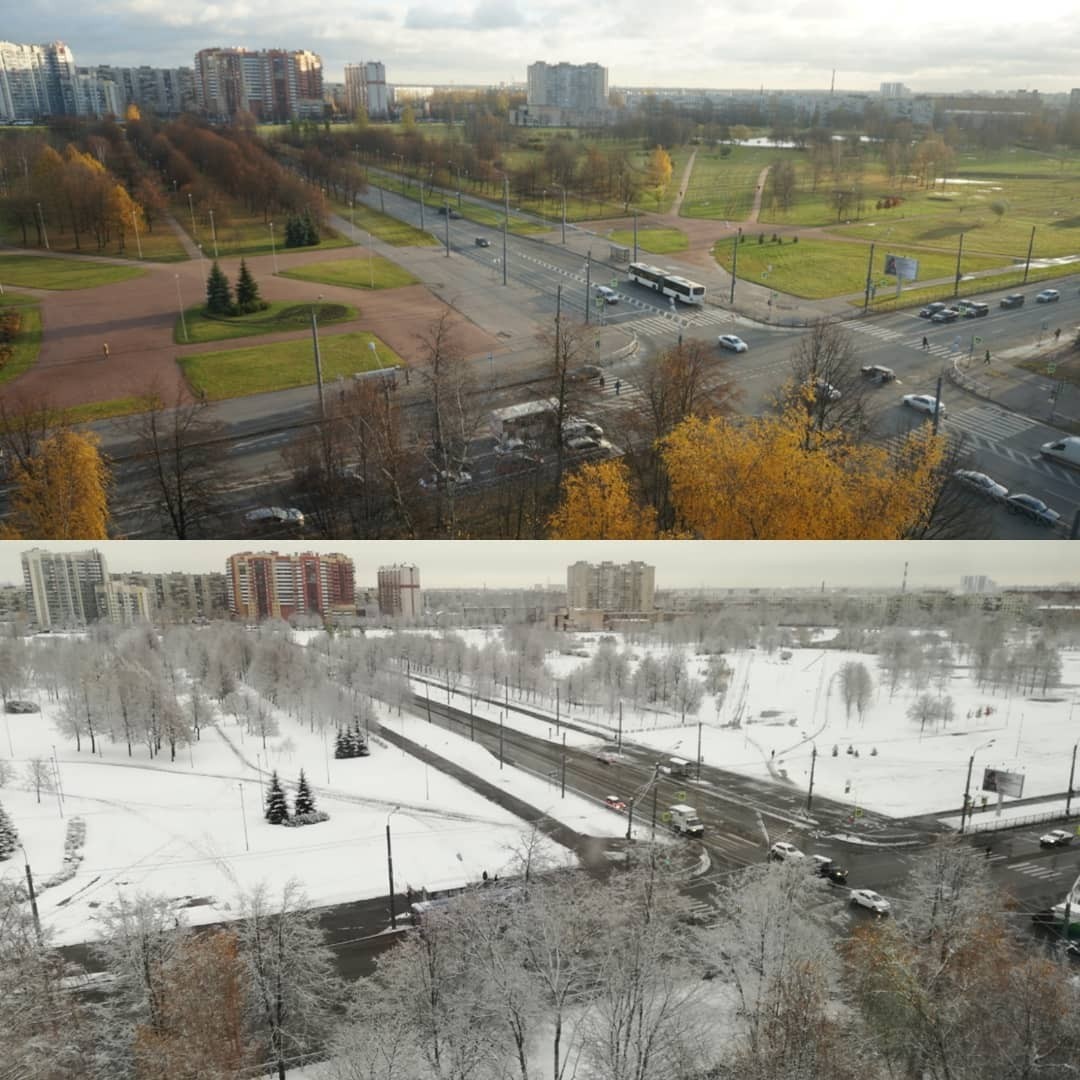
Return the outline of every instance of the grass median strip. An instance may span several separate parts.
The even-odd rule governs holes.
[[[419,280],[406,270],[389,260],[377,256],[352,258],[308,264],[280,272],[278,276],[313,282],[359,289],[388,289],[417,284]]]
[[[178,318],[174,330],[174,343],[181,344],[225,340],[302,329],[310,326],[312,307],[316,309],[318,324],[322,326],[350,320],[358,317],[358,310],[352,306],[338,303],[320,302],[314,304],[291,301],[272,301],[267,309],[249,314],[230,317],[207,316],[199,305],[188,309],[183,322]]]
[[[35,363],[40,349],[42,334],[42,325],[41,314],[36,299],[18,294],[6,293],[0,300],[0,310],[7,308],[14,309],[19,315],[19,328],[10,344],[11,353],[0,368],[0,383],[9,382],[25,372]],[[0,350],[0,357],[4,352]]]
[[[333,206],[341,216],[348,216],[350,220],[350,231],[355,230],[355,242],[362,242],[364,238],[362,234],[367,233],[385,243],[395,246],[435,246],[438,242],[431,234],[358,202],[351,212],[348,205],[336,201]]]
[[[637,239],[639,249],[656,254],[664,254],[686,250],[688,246],[687,235],[680,230],[669,228],[646,228],[638,228]],[[634,230],[620,230],[611,230],[606,237],[613,243],[632,248],[634,241]]]
[[[233,350],[201,353],[181,358],[179,362],[193,389],[204,392],[208,400],[221,400],[315,384],[316,378],[312,340],[306,338]],[[365,331],[333,335],[321,335],[319,341],[324,384],[329,385],[339,377],[348,378],[357,373],[400,364],[401,358],[376,336]]]
[[[140,277],[145,273],[141,268],[130,266],[121,266],[108,263],[25,255],[0,255],[0,283],[21,287],[54,290],[75,290],[92,288]]]

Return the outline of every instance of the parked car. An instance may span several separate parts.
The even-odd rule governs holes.
[[[602,371],[599,366],[592,364],[585,364],[568,372],[568,378],[575,381],[582,381],[592,379],[597,379],[602,375]]]
[[[1039,837],[1040,846],[1045,847],[1057,847],[1070,845],[1073,839],[1073,834],[1064,829],[1055,829]]]
[[[599,285],[594,288],[595,295],[609,305],[619,304],[619,297],[616,291],[607,286]]]
[[[601,440],[589,434],[576,434],[564,439],[564,446],[569,450],[581,452],[600,448],[601,444]]]
[[[868,889],[853,889],[850,895],[850,904],[860,906],[880,916],[889,913],[891,906],[889,901],[872,890]]]
[[[980,493],[1000,501],[1008,495],[1008,489],[984,473],[971,470],[956,470],[953,475],[958,482]]]
[[[718,337],[718,344],[721,348],[740,353],[744,352],[748,350],[748,344],[736,335],[725,334]]]
[[[815,873],[819,876],[826,878],[831,882],[837,884],[844,884],[848,876],[848,871],[840,866],[830,857],[818,853],[811,856],[814,863]]]
[[[957,308],[951,307],[947,307],[934,313],[931,317],[931,321],[937,323],[942,323],[954,321],[960,317],[960,312]]]
[[[626,803],[614,795],[607,795],[604,799],[604,803],[607,808],[620,812],[625,812],[627,808]]]
[[[257,508],[245,513],[245,521],[252,523],[274,521],[283,524],[292,524],[303,526],[305,520],[303,512],[296,508],[285,508],[273,506]]]
[[[999,302],[999,307],[1004,308],[1014,308],[1023,307],[1025,300],[1025,294],[1014,293],[1003,297]]]
[[[841,391],[823,379],[816,379],[814,385],[815,392],[817,397],[832,401],[840,399],[842,395]]]
[[[1060,291],[1048,288],[1043,290],[1037,294],[1035,299],[1037,303],[1046,303],[1055,302],[1060,299]]]
[[[863,376],[869,378],[877,384],[882,384],[894,381],[896,380],[896,375],[894,370],[882,365],[872,364],[861,366],[861,372]]]
[[[980,302],[969,302],[962,308],[962,315],[966,318],[974,318],[988,316],[990,309],[988,304]]]
[[[475,246],[479,247],[486,248],[490,247],[490,240],[484,237],[476,237],[474,241]]]
[[[6,701],[4,708],[5,712],[11,714],[23,714],[36,713],[40,711],[39,707],[36,703],[23,700],[13,700]]]
[[[771,847],[769,851],[769,859],[773,861],[784,861],[788,859],[801,859],[805,857],[803,852],[792,844],[787,842],[776,842]]]
[[[945,309],[949,306],[943,302],[932,302],[919,311],[919,317],[924,318],[932,318],[938,312]]]
[[[903,397],[902,401],[905,406],[930,414],[937,412],[943,416],[947,413],[946,406],[933,396],[924,394],[908,394]]]
[[[563,430],[564,436],[571,436],[581,434],[587,435],[600,440],[604,434],[604,430],[600,425],[581,417],[571,417],[564,423]]]
[[[1024,515],[1046,526],[1052,526],[1058,523],[1061,515],[1041,500],[1028,494],[1021,493],[1008,496],[1006,500],[1006,505],[1010,512]]]

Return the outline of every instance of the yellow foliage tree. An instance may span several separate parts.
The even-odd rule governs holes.
[[[141,112],[137,104],[133,103],[129,103],[126,108],[125,113],[125,121],[137,121],[141,120]]]
[[[586,465],[564,480],[561,504],[549,520],[551,539],[607,540],[656,538],[656,524],[654,510],[638,504],[632,491],[628,469],[622,462],[612,460]]]
[[[26,465],[18,464],[14,471],[15,490],[11,502],[13,511],[10,524],[4,526],[0,538],[83,539],[106,539],[108,520],[107,492],[111,479],[109,471],[99,451],[96,436],[63,430],[46,437]]]
[[[647,167],[647,186],[651,188],[658,203],[661,199],[669,184],[673,173],[673,166],[670,156],[666,150],[661,147],[657,147],[650,154]]]
[[[779,416],[733,420],[728,418],[686,419],[663,443],[663,454],[679,528],[703,539],[899,539],[923,525],[934,504],[941,481],[938,470],[944,450],[943,438],[931,435],[928,425],[912,432],[895,454],[881,447],[854,444],[843,430],[813,430],[813,418],[797,403]]]

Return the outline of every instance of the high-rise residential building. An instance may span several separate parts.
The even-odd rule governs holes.
[[[985,575],[963,575],[961,579],[961,592],[966,595],[974,595],[992,593],[997,592],[997,586],[994,580]]]
[[[270,553],[243,553],[230,556],[227,562],[227,583],[230,611],[238,617],[253,620],[268,618],[288,619],[296,614],[327,615],[353,613],[355,606],[353,561],[343,554],[327,553],[282,554]]]
[[[880,96],[886,98],[899,98],[910,97],[912,92],[907,86],[899,82],[884,82],[880,84],[879,91]]]
[[[92,70],[99,79],[116,84],[121,104],[121,115],[128,105],[135,104],[143,113],[151,113],[161,116],[173,116],[195,108],[195,89],[194,74],[191,68],[120,67],[108,65],[101,65]]]
[[[78,552],[57,552],[34,548],[21,553],[21,558],[27,610],[31,620],[39,629],[57,629],[82,627],[108,614],[100,605],[97,588],[109,582],[105,557],[95,549]]]
[[[111,580],[95,587],[96,600],[100,618],[116,624],[125,625],[151,620],[153,612],[153,602],[150,590],[143,586]]]
[[[381,614],[391,616],[418,617],[422,610],[422,599],[419,570],[417,566],[409,564],[381,566],[377,574],[378,600]]]
[[[169,620],[213,619],[224,616],[229,610],[227,581],[224,573],[214,572],[199,574],[179,572],[156,573],[142,572],[128,572],[119,575],[113,574],[112,579],[127,585],[143,587],[148,590],[152,608],[160,617]]]
[[[73,115],[87,112],[78,84],[76,66],[71,50],[61,42],[37,45],[0,41],[0,122],[30,121],[49,115]]]
[[[527,72],[527,102],[530,110],[535,106],[555,107],[579,113],[585,113],[606,109],[608,104],[608,72],[606,68],[596,63],[577,65],[561,62],[554,64],[539,61],[529,65]]]
[[[195,94],[198,107],[212,118],[230,118],[239,112],[248,111],[261,121],[284,121],[306,116],[321,116],[324,111],[322,61],[318,55],[308,51],[275,49],[252,51],[241,48],[208,48],[196,53],[194,66]]]
[[[370,118],[385,118],[389,116],[390,104],[384,64],[380,62],[369,61],[345,66],[345,90],[347,107],[352,114],[362,107]]]
[[[621,564],[606,562],[595,564],[580,561],[567,568],[567,607],[572,610],[594,610],[608,612],[648,612],[654,609],[655,567],[637,561]]]

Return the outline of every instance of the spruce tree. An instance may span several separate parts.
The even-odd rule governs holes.
[[[246,266],[246,262],[242,259],[240,265],[239,273],[235,289],[237,308],[242,313],[254,312],[260,308],[260,298],[257,284]]]
[[[275,770],[272,775],[267,793],[265,814],[264,815],[268,823],[275,825],[283,823],[289,816],[288,807],[285,794]]]
[[[320,241],[318,230],[309,210],[305,210],[303,218],[303,243],[310,246],[317,245]]]
[[[307,781],[303,770],[301,768],[294,803],[294,813],[298,815],[315,813],[315,800]]]
[[[361,730],[359,720],[354,721],[354,733],[353,737],[354,743],[354,756],[362,756],[366,754],[367,750],[366,738]]]
[[[2,805],[0,805],[0,861],[9,858],[13,853],[18,844],[18,833]]]
[[[286,222],[285,235],[285,247],[295,247],[300,245],[301,241],[299,236],[298,221],[294,215],[289,215]]]
[[[206,290],[207,299],[205,312],[211,315],[228,316],[232,311],[232,300],[231,291],[228,279],[215,259],[207,279]]]
[[[336,759],[343,759],[350,756],[348,741],[345,730],[339,728],[336,735],[334,755]]]

